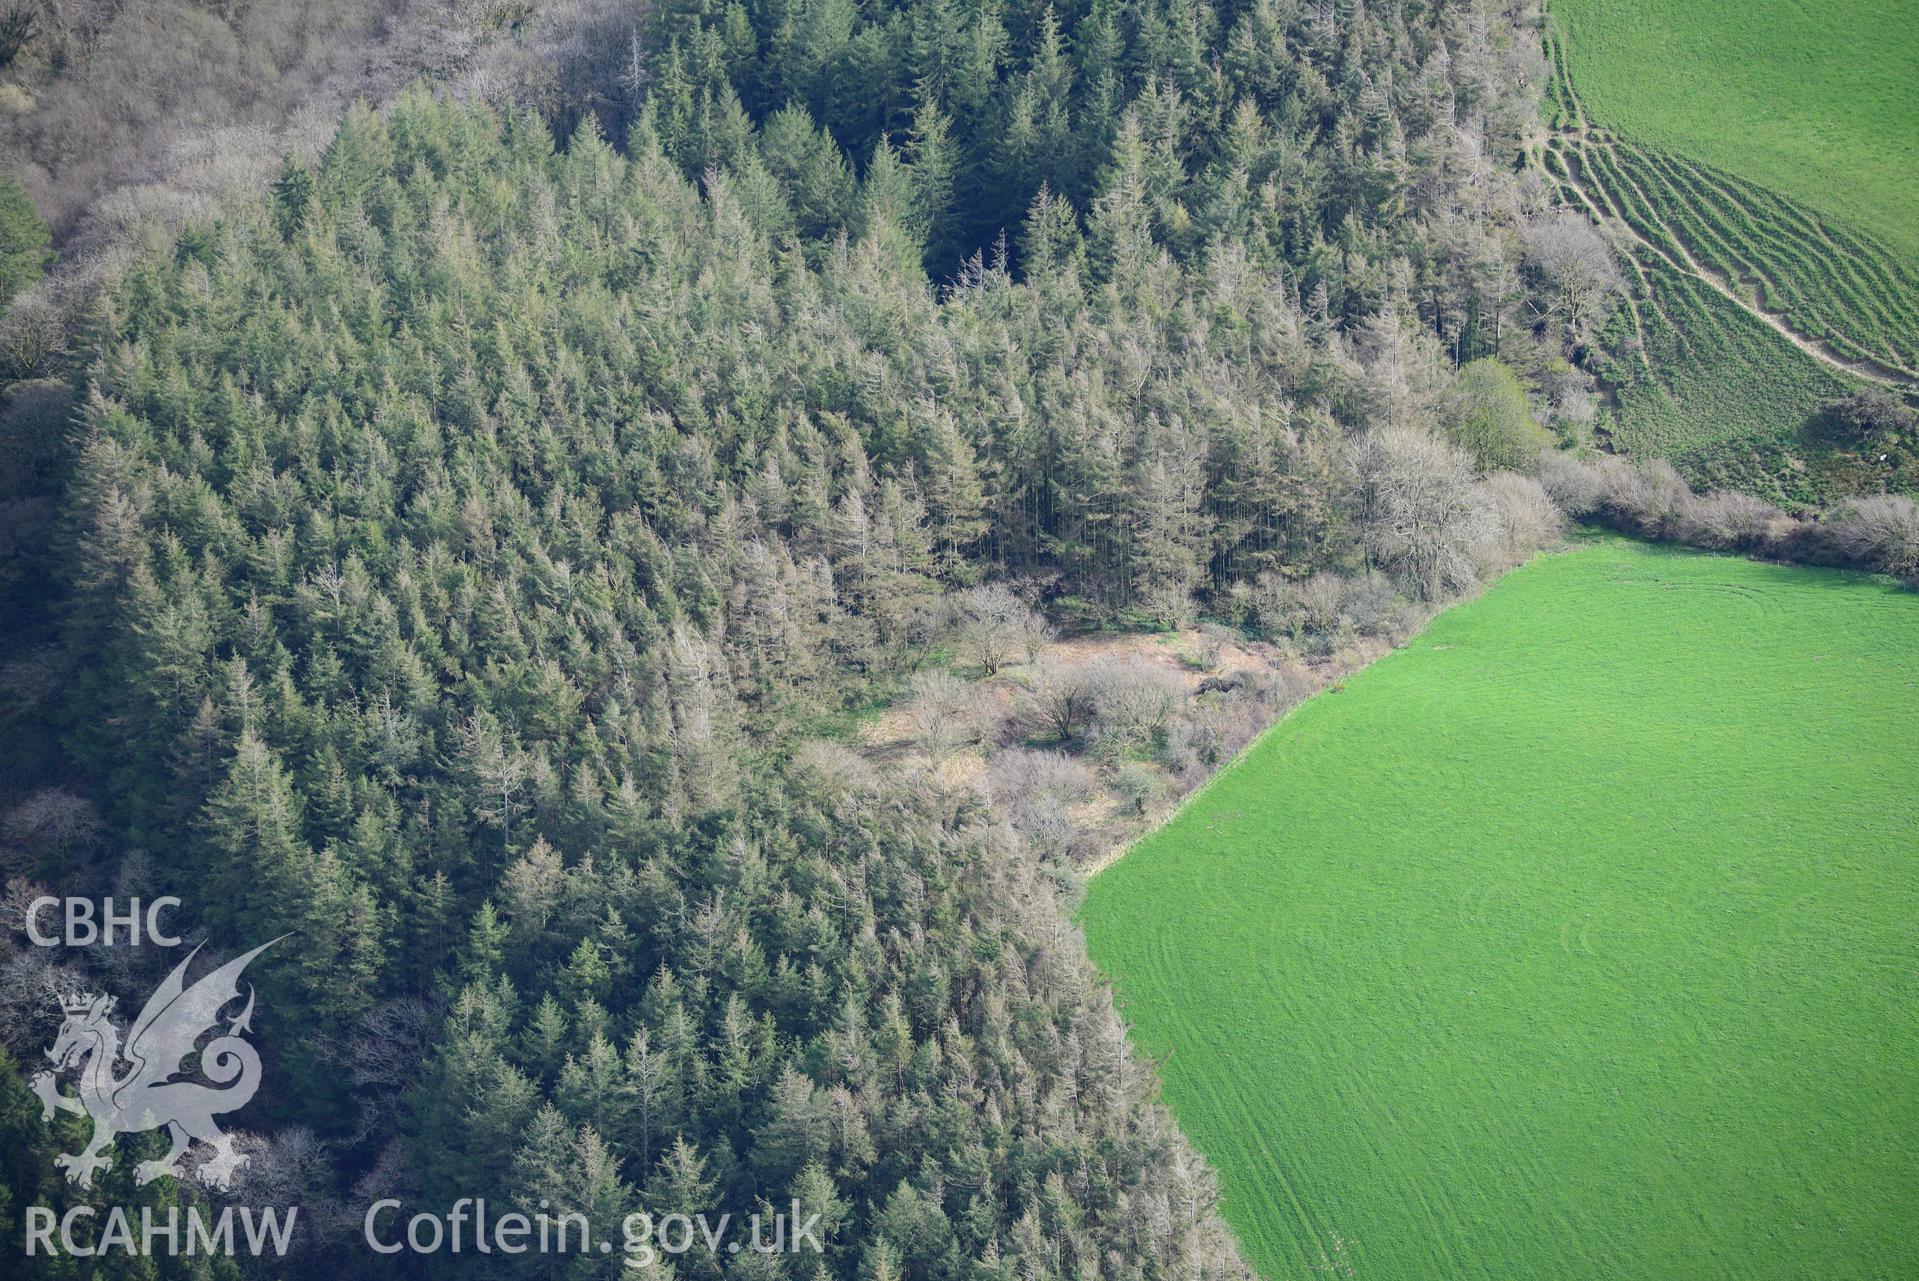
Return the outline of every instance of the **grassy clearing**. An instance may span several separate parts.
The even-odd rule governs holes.
[[[1267,1277],[1882,1277],[1919,1275],[1919,759],[1919,597],[1876,579],[1670,551],[1609,539],[1536,561],[1437,621],[1405,650],[1302,706],[1164,828],[1091,885],[1082,916],[1094,956],[1117,984],[1139,1048],[1162,1059],[1166,1096],[1186,1130],[1221,1170],[1229,1218]]]
[[[1816,504],[1829,492],[1875,491],[1906,461],[1904,455],[1856,474],[1834,472],[1860,460],[1816,438],[1821,404],[1852,389],[1850,382],[1821,365],[1699,281],[1646,254],[1640,264],[1651,295],[1638,306],[1639,332],[1631,335],[1632,316],[1623,310],[1615,316],[1601,370],[1616,398],[1607,420],[1613,448],[1637,457],[1671,457],[1695,482],[1739,488],[1790,506]]]
[[[1565,34],[1573,81],[1594,121],[1763,185],[1824,213],[1847,219],[1911,256],[1919,253],[1919,0],[1553,0],[1552,15]]]

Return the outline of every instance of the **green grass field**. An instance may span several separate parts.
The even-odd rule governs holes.
[[[1912,255],[1919,254],[1919,0],[1551,0],[1553,19],[1566,36],[1574,82],[1596,122],[1765,186],[1816,209],[1848,219]]]
[[[1222,1175],[1228,1216],[1266,1278],[1883,1278],[1919,1276],[1919,596],[1868,576],[1772,566],[1603,539],[1530,563],[1345,685],[1300,707],[1154,835],[1091,884],[1081,917],[1095,958],[1116,983],[1138,1047],[1161,1059],[1167,1102]]]

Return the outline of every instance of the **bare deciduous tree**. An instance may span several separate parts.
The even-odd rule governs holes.
[[[1316,641],[1333,633],[1340,620],[1344,589],[1340,576],[1329,571],[1322,571],[1302,581],[1289,580],[1272,571],[1262,575],[1254,585],[1250,594],[1260,631],[1269,639],[1287,639],[1295,642]]]
[[[1499,472],[1488,477],[1478,485],[1480,501],[1490,516],[1482,557],[1488,571],[1496,572],[1520,563],[1534,552],[1556,541],[1564,531],[1565,517],[1537,479],[1510,472]]]
[[[906,710],[911,740],[935,765],[942,762],[961,746],[977,740],[980,732],[981,700],[976,687],[945,672],[921,672],[911,681],[911,699]]]
[[[1051,660],[1040,663],[1034,674],[1027,704],[1030,713],[1041,729],[1059,741],[1068,742],[1078,737],[1089,724],[1094,714],[1099,690],[1099,673],[1094,665]]]
[[[1031,611],[1011,590],[1001,585],[991,584],[969,589],[956,595],[952,602],[954,626],[963,654],[979,666],[984,675],[992,676],[1020,650]]]
[[[1008,821],[1042,853],[1057,856],[1069,849],[1075,829],[1069,811],[1092,795],[1094,784],[1092,772],[1082,763],[1060,752],[1009,751],[996,759],[988,770],[988,791]]]
[[[70,791],[56,787],[36,791],[6,814],[4,825],[5,846],[4,857],[8,872],[56,881],[76,871],[99,842],[104,826],[92,802]]]
[[[1472,460],[1462,451],[1420,429],[1388,428],[1371,431],[1360,440],[1355,461],[1359,477],[1362,537],[1369,554],[1420,600],[1432,600],[1468,586],[1477,578],[1472,551],[1483,535],[1486,514],[1475,504]]]
[[[1604,319],[1624,284],[1605,239],[1585,218],[1568,213],[1528,226],[1524,233],[1527,260],[1544,281],[1548,317],[1559,321],[1572,342],[1583,342]]]
[[[1173,673],[1135,656],[1124,661],[1096,663],[1091,679],[1094,690],[1094,712],[1102,737],[1122,743],[1145,741],[1161,731],[1185,697],[1183,685]]]
[[[1036,610],[1028,609],[1020,623],[1020,646],[1028,664],[1037,662],[1042,652],[1056,638],[1055,630],[1049,621]]]
[[[877,789],[878,777],[873,766],[865,757],[839,743],[826,740],[811,740],[801,745],[794,754],[794,776],[815,790],[820,797],[835,806],[855,806]]]
[[[475,789],[474,812],[486,824],[501,829],[503,852],[511,849],[513,823],[529,806],[524,794],[529,775],[529,764],[525,754],[496,726],[490,725],[475,713],[461,727],[461,749],[462,763]]]

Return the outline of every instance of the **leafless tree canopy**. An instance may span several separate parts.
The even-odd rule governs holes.
[[[1464,452],[1418,428],[1380,428],[1367,433],[1356,450],[1365,545],[1374,559],[1403,582],[1417,599],[1432,600],[1470,586],[1478,577],[1472,549],[1485,535],[1487,516],[1475,502],[1472,461]]]
[[[1083,762],[1059,752],[1010,751],[997,757],[990,766],[987,780],[990,794],[1008,822],[1040,849],[1057,856],[1067,854],[1077,832],[1069,811],[1093,795],[1094,775]]]
[[[184,0],[39,0],[36,16],[0,87],[0,166],[21,181],[54,230],[64,262],[52,280],[21,295],[0,324],[0,354],[15,373],[49,369],[63,353],[67,328],[99,282],[116,274],[129,256],[268,188],[286,154],[311,160],[325,147],[349,102],[384,103],[421,81],[459,96],[524,104],[554,115],[563,130],[579,109],[603,109],[616,125],[632,95],[618,84],[632,34],[647,14],[620,0],[259,0],[226,5]]]
[[[961,591],[951,600],[955,633],[965,657],[990,677],[1017,654],[1033,655],[1045,643],[1048,627],[1009,587],[993,583]]]
[[[1100,670],[1096,665],[1053,659],[1042,661],[1032,674],[1027,706],[1034,724],[1041,732],[1062,743],[1077,740],[1091,726],[1100,692]]]
[[[7,874],[29,876],[42,881],[60,882],[74,875],[100,844],[104,825],[92,802],[64,788],[44,788],[35,792],[6,814],[2,830],[6,843],[2,847]]]
[[[1689,506],[1689,522],[1692,532],[1691,541],[1713,549],[1751,551],[1763,549],[1782,523],[1781,513],[1769,504],[1749,494],[1731,491],[1721,491],[1697,497]]]
[[[917,674],[911,683],[906,712],[914,745],[936,764],[943,761],[960,747],[978,741],[985,712],[978,686],[945,672],[931,671]]]
[[[1558,541],[1565,531],[1566,516],[1537,479],[1511,472],[1498,472],[1486,478],[1479,486],[1480,504],[1488,514],[1486,541],[1481,553],[1483,573],[1493,574],[1520,563],[1534,552]]]
[[[1919,506],[1903,495],[1882,495],[1851,500],[1838,511],[1830,525],[1829,538],[1846,558],[1907,578],[1919,575]]]
[[[1624,284],[1611,251],[1599,231],[1586,219],[1574,213],[1563,213],[1533,223],[1524,230],[1527,261],[1543,277],[1550,316],[1562,323],[1574,341],[1582,341],[1602,323]]]
[[[1137,657],[1097,664],[1091,678],[1094,689],[1094,710],[1100,737],[1118,749],[1152,740],[1163,731],[1186,697],[1180,681],[1168,670]]]

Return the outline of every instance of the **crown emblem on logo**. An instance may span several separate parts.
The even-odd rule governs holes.
[[[77,993],[62,996],[60,1000],[63,1011],[69,1015],[84,1014],[91,1010],[98,997],[87,993]],[[110,1012],[116,1003],[114,998],[108,997],[102,1007],[102,1014]]]

